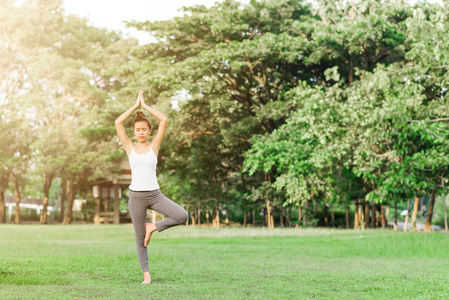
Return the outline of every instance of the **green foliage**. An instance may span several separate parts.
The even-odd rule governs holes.
[[[447,177],[449,146],[447,116],[447,103],[445,97],[445,78],[436,74],[426,63],[426,53],[422,56],[416,54],[423,48],[422,42],[434,39],[430,34],[439,36],[438,30],[432,33],[426,31],[427,36],[420,40],[411,39],[405,42],[404,36],[413,36],[420,20],[416,13],[420,8],[415,8],[415,17],[411,13],[413,9],[405,4],[388,3],[384,8],[374,1],[363,1],[347,10],[329,9],[334,3],[321,4],[327,8],[319,15],[326,26],[338,27],[341,21],[345,27],[352,23],[360,25],[369,20],[372,27],[364,27],[363,36],[352,30],[363,52],[347,43],[349,55],[364,55],[366,60],[356,59],[350,64],[354,66],[353,75],[341,71],[343,66],[337,59],[333,61],[335,66],[324,71],[325,83],[310,89],[305,82],[301,87],[293,89],[288,93],[299,110],[290,115],[279,129],[262,137],[255,136],[251,150],[247,151],[244,170],[253,173],[257,170],[268,172],[274,170],[278,173],[275,188],[287,190],[288,202],[302,202],[311,198],[314,193],[324,193],[326,199],[350,200],[351,196],[343,197],[347,190],[351,193],[355,186],[347,184],[357,183],[356,198],[381,203],[404,200],[412,196],[436,192],[445,193],[441,188],[441,178]],[[334,41],[341,31],[334,29],[320,41],[329,47],[337,45]],[[441,22],[444,16],[435,17],[438,6],[425,5],[427,13],[434,22]],[[343,12],[350,17],[350,22],[340,16]],[[332,55],[326,59],[333,59],[339,57]],[[378,29],[379,35],[371,34]],[[392,11],[399,14],[393,18]],[[365,61],[370,57],[377,59]],[[365,64],[364,71],[360,68]]]

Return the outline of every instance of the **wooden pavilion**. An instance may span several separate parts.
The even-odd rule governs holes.
[[[125,159],[120,162],[121,171],[118,176],[111,176],[107,178],[102,178],[89,184],[92,188],[95,206],[94,224],[105,223],[105,224],[113,222],[115,224],[120,224],[120,213],[119,206],[120,208],[121,191],[127,188],[131,182],[131,171],[128,160]],[[113,211],[111,211],[111,202],[113,202]]]

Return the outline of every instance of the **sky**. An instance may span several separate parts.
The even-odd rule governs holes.
[[[204,5],[209,8],[217,2],[221,2],[224,0],[130,0],[122,1],[100,0],[64,0],[63,6],[67,14],[73,14],[88,18],[94,26],[99,27],[122,31],[126,35],[137,38],[141,45],[155,40],[150,34],[126,27],[123,22],[124,20],[129,21],[133,20],[140,21],[147,21],[166,20],[178,16],[182,16],[182,12],[178,11],[184,6]],[[441,0],[428,0],[428,2],[436,2],[441,3]],[[250,0],[239,0],[243,3],[249,3]],[[409,0],[410,3],[415,3],[420,0]]]
[[[222,0],[130,0],[122,1],[100,0],[64,0],[63,6],[67,14],[73,14],[88,18],[93,26],[122,31],[126,35],[138,38],[141,45],[155,40],[147,33],[141,32],[131,28],[126,28],[123,22],[124,20],[129,21],[133,20],[138,21],[151,21],[164,20],[183,15],[179,9],[185,6],[204,5],[209,8],[217,2],[222,2]],[[241,3],[249,3],[249,0],[242,0]]]

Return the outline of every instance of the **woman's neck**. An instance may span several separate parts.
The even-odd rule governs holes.
[[[136,145],[140,145],[145,146],[150,142],[147,141],[143,141],[145,142],[138,141]]]

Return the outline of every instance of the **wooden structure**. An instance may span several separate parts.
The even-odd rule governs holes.
[[[100,179],[94,182],[89,183],[92,188],[95,204],[94,224],[104,223],[107,224],[112,222],[115,224],[120,224],[120,214],[119,207],[120,205],[121,191],[127,188],[131,182],[131,171],[128,160],[122,160],[120,164],[121,170],[120,174],[118,176]],[[111,202],[113,202],[113,211],[111,211]]]

